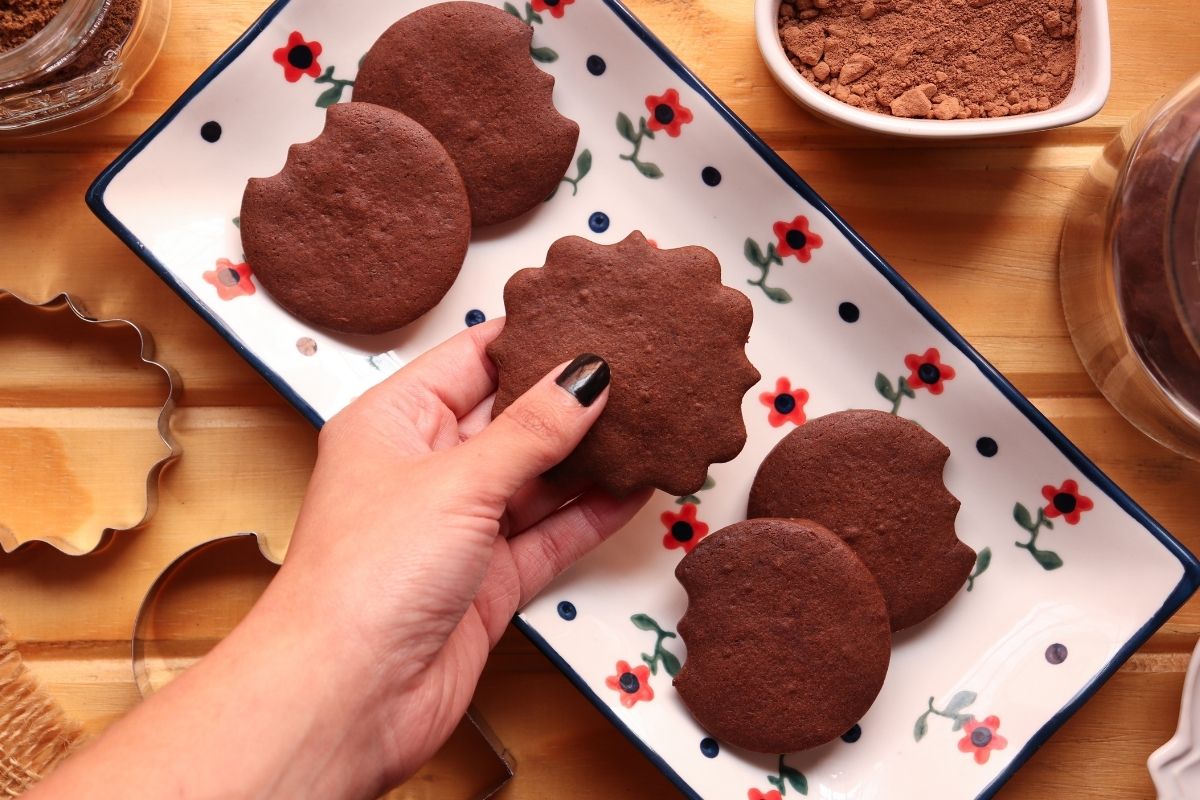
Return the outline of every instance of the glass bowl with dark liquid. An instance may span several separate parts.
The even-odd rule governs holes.
[[[1190,458],[1200,459],[1200,75],[1131,120],[1092,165],[1067,217],[1060,250],[1060,284],[1068,328],[1083,364],[1102,393],[1131,422],[1156,441]]]

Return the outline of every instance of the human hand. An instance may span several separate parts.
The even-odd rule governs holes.
[[[402,781],[434,753],[464,715],[487,655],[518,608],[574,561],[624,524],[647,500],[649,491],[618,500],[599,489],[551,484],[539,476],[568,454],[596,419],[607,401],[608,366],[597,359],[560,366],[492,422],[491,407],[497,377],[484,349],[503,326],[499,320],[470,328],[407,366],[329,421],[320,435],[318,459],[285,562],[272,591],[288,595],[287,607],[334,623],[345,643],[338,657],[368,665],[361,679],[371,683],[373,720],[384,747],[387,785]],[[566,367],[571,373],[560,387],[554,379]]]
[[[252,611],[214,650],[59,768],[30,795],[40,798],[212,797],[287,798],[374,797],[408,777],[445,741],[464,714],[488,653],[517,609],[576,559],[623,525],[649,497],[649,491],[618,500],[596,489],[555,485],[538,477],[572,451],[602,410],[607,398],[608,366],[597,358],[579,359],[545,378],[491,422],[496,375],[484,347],[499,333],[501,322],[472,327],[399,371],[329,421],[319,436],[318,458],[283,567]]]

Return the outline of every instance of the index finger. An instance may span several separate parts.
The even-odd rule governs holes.
[[[486,353],[486,346],[499,335],[504,323],[502,317],[467,328],[418,357],[371,390],[369,394],[386,395],[400,384],[408,384],[435,396],[458,418],[465,416],[496,390],[496,368]]]

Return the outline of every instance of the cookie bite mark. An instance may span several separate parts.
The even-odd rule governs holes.
[[[620,495],[650,485],[680,497],[700,489],[710,464],[733,459],[745,445],[746,431],[741,412],[741,398],[760,378],[744,353],[753,314],[748,297],[720,283],[720,264],[711,252],[698,246],[661,250],[651,246],[639,231],[615,245],[600,245],[578,237],[564,237],[550,246],[544,268],[519,270],[503,290],[507,319],[503,332],[487,349],[500,375],[493,414],[499,413],[550,369],[578,352],[594,352],[609,362],[613,377],[606,410],[573,453],[551,474],[566,479],[593,481]]]
[[[734,524],[706,537],[677,565],[676,576],[688,594],[688,608],[677,628],[687,647],[687,658],[673,685],[699,725],[723,742],[757,752],[789,753],[821,745],[844,734],[866,713],[881,689],[890,661],[891,635],[886,603],[869,570],[846,544],[824,527],[806,520],[756,519]]]
[[[283,308],[310,324],[345,333],[373,334],[390,331],[412,322],[439,302],[452,285],[464,261],[471,228],[466,189],[449,154],[427,130],[398,111],[356,101],[329,107],[323,132],[312,141],[291,146],[283,169],[274,177],[249,179],[243,197],[239,222],[244,251],[258,281]]]
[[[470,199],[473,223],[477,226],[494,224],[517,217],[544,201],[565,175],[573,159],[579,133],[578,124],[558,113],[553,102],[554,77],[536,67],[529,54],[533,28],[507,13],[482,3],[457,1],[433,4],[403,17],[381,36],[364,58],[355,82],[355,99],[397,108],[429,129],[446,148],[462,173]]]
[[[888,603],[894,632],[915,625],[942,608],[964,584],[975,563],[975,552],[956,537],[955,522],[960,503],[944,485],[943,472],[951,451],[917,424],[879,410],[850,410],[810,420],[780,441],[764,460],[751,487],[747,516],[809,518],[831,529],[847,542],[874,574]]]

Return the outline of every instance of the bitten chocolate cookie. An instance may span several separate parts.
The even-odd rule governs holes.
[[[291,146],[283,170],[271,178],[250,178],[244,193],[239,219],[245,257],[262,285],[283,308],[309,323],[341,332],[371,334],[397,329],[419,317],[439,302],[460,272],[470,236],[470,214],[464,184],[446,150],[428,131],[398,111],[358,102],[330,106],[322,134],[312,141]]]
[[[759,753],[787,753],[819,746],[845,733],[865,715],[882,687],[890,661],[891,636],[886,603],[870,571],[841,539],[821,525],[805,520],[756,519],[734,524],[704,538],[677,566],[675,575],[688,593],[688,608],[677,629],[687,646],[687,661],[674,680],[676,690],[699,724],[721,741]]]
[[[582,353],[595,353],[608,361],[612,374],[610,396],[603,414],[571,455],[550,474],[567,481],[588,479],[620,495],[650,485],[679,496],[699,490],[711,463],[732,460],[745,445],[746,433],[741,411],[742,397],[760,378],[744,353],[752,319],[752,306],[745,294],[722,285],[720,263],[710,251],[698,246],[661,250],[649,244],[639,231],[617,244],[604,246],[575,236],[558,239],[549,249],[544,268],[523,269],[511,277],[503,290],[507,320],[501,333],[487,349],[500,375],[493,414],[499,413],[555,366]]]
[[[976,553],[956,537],[954,522],[960,503],[944,486],[943,470],[951,451],[917,424],[879,410],[850,410],[814,419],[790,432],[765,458],[751,487],[748,517],[792,517],[815,520],[839,534],[858,554],[877,579],[888,604],[894,632],[920,622],[944,606],[961,587],[974,566]]]
[[[379,38],[364,58],[355,81],[354,99],[397,108],[429,129],[449,151],[464,178],[470,199],[473,224],[479,227],[511,219],[540,204],[558,184],[569,167],[579,135],[578,124],[558,114],[551,97],[555,79],[535,66],[529,54],[533,28],[499,9],[476,2],[446,2],[424,7],[400,19]]]

